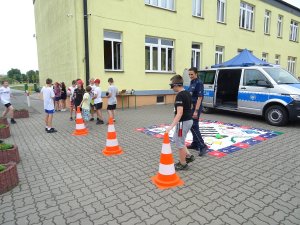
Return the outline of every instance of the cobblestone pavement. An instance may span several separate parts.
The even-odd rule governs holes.
[[[180,176],[185,182],[185,186],[161,191],[152,184],[150,177],[157,174],[162,141],[134,130],[136,128],[171,122],[173,110],[171,105],[162,105],[142,107],[135,109],[118,110],[116,128],[119,142],[125,154],[112,157],[104,157],[101,152],[105,145],[107,128],[104,124],[97,127],[94,123],[90,125],[90,135],[83,137],[75,137],[71,135],[76,123],[68,121],[68,112],[57,112],[54,117],[54,125],[59,132],[48,135],[44,130],[44,115],[41,101],[36,98],[31,99],[30,119],[19,119],[15,125],[11,125],[12,136],[6,141],[18,144],[21,158],[18,168],[20,180],[19,186],[0,196],[0,225],[17,224],[54,224],[58,225],[69,224],[75,225],[104,224],[159,224],[163,225],[174,224],[182,225],[191,224],[216,224],[279,225],[300,224],[300,162],[299,151],[300,123],[293,123],[286,127],[271,127],[258,117],[221,112],[202,116],[202,118],[251,126],[285,132],[282,135],[219,159],[211,156],[197,157],[188,171],[180,172]],[[14,104],[17,108],[26,106],[25,97],[20,94]],[[177,160],[177,152],[174,155]]]

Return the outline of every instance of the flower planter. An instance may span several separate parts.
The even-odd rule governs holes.
[[[17,171],[16,163],[14,162],[10,162],[6,164],[2,164],[7,168],[5,170],[0,172],[0,194],[2,194],[10,190],[16,186],[18,185],[19,179]]]
[[[18,163],[20,162],[20,158],[18,149],[17,145],[12,145],[14,146],[10,149],[2,150],[0,150],[0,164],[4,164],[9,162],[12,161],[16,163]]]
[[[21,110],[14,110],[14,117],[15,119],[24,118],[29,118],[29,114],[28,110],[23,109]]]
[[[0,117],[0,124],[3,124],[8,125],[8,121],[6,117]]]
[[[6,125],[2,128],[0,128],[0,139],[4,139],[10,137],[11,133],[10,135],[10,130],[9,125]]]

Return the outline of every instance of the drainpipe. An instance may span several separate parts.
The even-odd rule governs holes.
[[[83,0],[83,7],[84,25],[84,35],[85,53],[85,60],[86,78],[86,83],[88,83],[90,78],[89,58],[89,45],[88,28],[88,22],[87,5],[87,0]]]

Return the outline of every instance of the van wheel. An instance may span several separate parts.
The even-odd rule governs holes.
[[[202,110],[203,113],[208,114],[213,113],[213,109],[208,107],[203,107]]]
[[[277,105],[273,105],[275,106],[271,106],[268,108],[267,109],[265,113],[265,118],[267,122],[271,125],[276,126],[283,126],[287,124],[288,120],[288,114],[285,108],[281,106]]]

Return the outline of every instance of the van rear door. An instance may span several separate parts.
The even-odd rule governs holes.
[[[214,106],[215,85],[215,82],[216,70],[203,70],[198,72],[199,77],[202,81],[204,85],[204,98],[202,103],[204,107],[206,107],[213,108]]]

